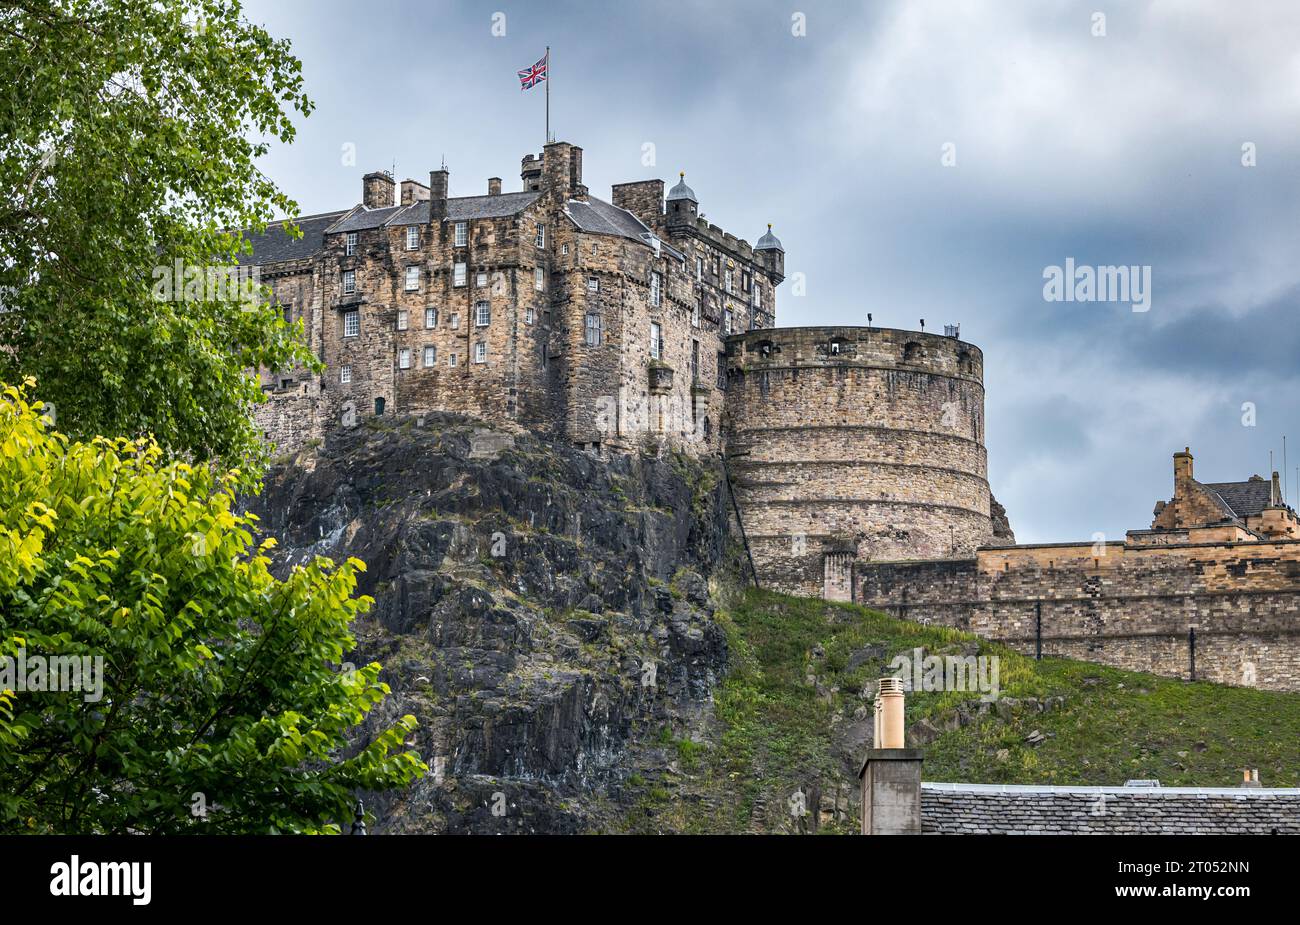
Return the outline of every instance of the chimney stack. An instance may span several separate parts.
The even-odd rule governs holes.
[[[905,720],[903,681],[891,677],[880,679],[876,700],[874,747],[868,751],[859,776],[862,782],[861,817],[861,833],[867,835],[921,834],[921,781],[920,776],[923,753],[918,749],[905,748]]]
[[[502,191],[502,182],[501,178],[495,177],[488,178],[488,196],[499,196]]]
[[[377,171],[365,175],[363,179],[363,197],[362,204],[369,209],[387,208],[395,204],[396,183],[391,175],[385,171]]]
[[[444,167],[430,172],[429,194],[430,204],[430,223],[440,221],[446,217],[449,182],[449,171]]]
[[[1175,488],[1182,482],[1188,481],[1193,479],[1193,457],[1188,446],[1184,451],[1173,455],[1174,465]]]
[[[401,193],[400,204],[404,206],[410,205],[416,202],[428,200],[430,195],[428,187],[421,183],[412,179],[403,180],[400,187]]]
[[[1244,788],[1260,788],[1261,784],[1259,780],[1259,773],[1257,769],[1243,769],[1243,781],[1240,786]]]
[[[1279,507],[1283,506],[1283,501],[1280,483],[1280,476],[1278,471],[1273,471],[1271,479],[1271,495],[1270,506],[1275,507]]]

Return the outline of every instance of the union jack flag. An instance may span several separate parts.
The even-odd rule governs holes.
[[[537,84],[546,80],[547,68],[549,53],[529,68],[517,71],[521,84],[521,91],[531,88]]]

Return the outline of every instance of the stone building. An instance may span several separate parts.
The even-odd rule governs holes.
[[[683,179],[666,194],[659,179],[616,185],[610,203],[593,196],[582,182],[582,148],[558,141],[521,160],[521,191],[504,192],[500,178],[488,178],[485,195],[450,197],[448,170],[432,170],[427,183],[372,172],[363,178],[362,201],[351,208],[296,220],[303,234],[295,239],[280,224],[248,237],[253,251],[244,261],[257,266],[289,320],[297,321],[326,371],[261,371],[268,401],[254,411],[269,439],[285,452],[372,414],[459,411],[548,433],[602,453],[632,449],[648,436],[701,453],[720,450],[725,338],[732,333],[773,325],[776,287],[784,277],[784,250],[769,230],[753,247],[699,216],[698,198]]]
[[[1279,690],[1300,690],[1300,540],[1296,540],[1297,514],[1281,501],[1276,472],[1271,482],[1256,476],[1240,482],[1200,483],[1193,479],[1193,456],[1188,449],[1174,455],[1174,496],[1157,505],[1151,528],[1129,531],[1123,540],[985,547],[958,558],[859,563],[853,571],[852,600],[913,620],[955,626],[1003,642],[1025,653],[1063,656],[1175,677]]]

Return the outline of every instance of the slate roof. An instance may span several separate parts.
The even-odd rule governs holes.
[[[615,235],[653,246],[657,236],[631,212],[589,195],[586,201],[571,200],[566,203],[565,211],[582,232]],[[680,260],[684,260],[684,254],[659,239],[660,249]]]
[[[1300,834],[1300,788],[1073,787],[997,785],[923,782],[921,786],[922,834],[1272,834]]]
[[[367,230],[381,227],[428,223],[430,215],[430,202],[420,201],[409,205],[370,209],[359,206],[326,214],[295,219],[305,234],[302,240],[295,241],[282,231],[278,222],[269,226],[265,234],[245,236],[253,243],[254,253],[240,262],[250,265],[263,265],[311,256],[322,248],[325,234]],[[616,235],[650,245],[654,244],[655,234],[631,213],[595,197],[590,197],[586,202],[569,201],[564,209],[582,231],[593,233]],[[542,194],[536,190],[510,193],[452,198],[447,200],[447,221],[460,221],[509,217],[517,214],[533,204]],[[680,252],[660,240],[660,248],[679,259],[685,259]]]
[[[258,266],[310,257],[322,247],[325,230],[348,211],[344,210],[334,212],[302,217],[294,220],[303,232],[302,239],[294,239],[284,230],[281,222],[270,223],[262,234],[244,233],[245,238],[253,244],[253,254],[240,256],[239,264],[249,266]]]
[[[1236,516],[1243,518],[1249,515],[1258,514],[1271,503],[1271,481],[1260,479],[1237,482],[1219,483],[1204,483],[1205,487],[1216,493]]]

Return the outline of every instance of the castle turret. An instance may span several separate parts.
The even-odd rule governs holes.
[[[698,211],[698,200],[693,190],[685,183],[684,172],[679,172],[679,182],[671,188],[666,197],[666,219],[669,229],[693,225]]]
[[[767,232],[761,236],[754,246],[754,252],[756,257],[762,264],[772,279],[774,285],[779,285],[784,279],[784,249],[780,241],[772,232],[772,224],[768,223]]]

